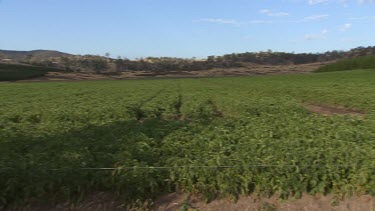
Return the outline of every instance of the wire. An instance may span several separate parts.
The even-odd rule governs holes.
[[[344,165],[332,165],[328,166],[320,164],[310,165],[293,165],[287,164],[283,165],[269,164],[252,164],[254,165],[240,166],[142,166],[124,167],[120,167],[114,168],[110,167],[98,168],[89,168],[91,167],[83,168],[77,168],[75,169],[82,170],[102,170],[106,171],[117,170],[126,170],[149,169],[149,170],[153,169],[157,170],[166,169],[178,169],[189,168],[200,169],[209,168],[214,169],[227,168],[244,168],[249,167],[247,168],[256,167],[300,167],[298,168],[305,167],[352,167],[357,166],[359,165],[354,165],[348,164]],[[70,169],[68,168],[55,168],[53,169],[44,169],[47,170],[56,171],[60,171]],[[15,169],[13,168],[1,168],[1,170],[10,169]],[[374,166],[370,168],[375,168],[375,166]]]

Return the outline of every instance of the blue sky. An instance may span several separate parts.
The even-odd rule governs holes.
[[[267,50],[293,52],[320,52],[330,50],[346,50],[354,47],[375,45],[375,0],[131,0],[0,0],[0,49],[24,50],[43,49],[52,49],[77,54],[103,54],[109,51],[113,57],[119,56],[133,58],[151,56],[194,57],[205,57],[209,55],[219,55],[236,52],[247,52]]]

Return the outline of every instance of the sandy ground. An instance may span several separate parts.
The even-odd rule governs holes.
[[[320,114],[324,116],[343,115],[347,115],[356,117],[361,118],[365,118],[365,112],[355,109],[351,109],[342,107],[338,107],[326,105],[311,104],[302,105],[304,106],[304,107],[312,112]]]
[[[187,208],[191,210],[218,211],[277,211],[323,211],[370,211],[374,210],[374,197],[365,195],[361,196],[354,196],[351,198],[338,201],[331,196],[315,196],[305,195],[300,199],[290,199],[282,201],[276,197],[266,198],[255,196],[251,196],[241,197],[235,202],[229,199],[221,199],[215,200],[210,203],[206,203],[200,196],[192,196],[185,194],[179,194],[173,193],[159,198],[154,207],[154,210],[161,211],[173,211],[181,210],[181,208]]]
[[[332,195],[324,196],[318,196],[304,195],[299,199],[295,199],[281,200],[275,196],[268,198],[256,196],[242,196],[236,201],[229,198],[221,198],[208,203],[201,196],[196,195],[173,193],[167,194],[160,197],[148,209],[127,209],[124,203],[114,195],[105,193],[96,193],[74,207],[66,203],[62,203],[55,206],[36,204],[21,208],[6,210],[39,211],[45,210],[56,211],[70,210],[77,211],[91,211],[134,210],[172,211],[179,211],[183,210],[190,211],[273,211],[373,211],[375,207],[375,197],[367,195],[355,196],[341,200],[337,200]]]
[[[123,72],[118,74],[114,73],[99,74],[84,72],[60,73],[62,72],[51,72],[44,76],[39,78],[24,80],[22,81],[59,81],[94,80],[115,80],[132,79],[155,78],[185,78],[208,77],[233,76],[243,76],[266,75],[292,74],[295,73],[309,73],[315,70],[326,63],[310,63],[312,64],[294,65],[249,65],[245,67],[239,68],[232,68],[228,69],[224,68],[218,68],[206,70],[199,71],[159,72],[135,71]]]

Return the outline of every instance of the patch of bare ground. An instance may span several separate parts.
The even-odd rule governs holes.
[[[356,116],[354,117],[364,118],[365,116],[365,112],[355,109],[346,108],[342,107],[338,107],[325,105],[311,104],[307,104],[303,106],[310,111],[315,113],[320,114],[324,116],[343,115]]]
[[[303,211],[370,211],[374,210],[374,197],[368,195],[356,196],[346,199],[338,201],[332,196],[318,196],[304,195],[299,199],[295,199],[281,200],[277,197],[265,198],[257,196],[247,196],[241,197],[235,202],[227,198],[215,200],[207,204],[201,196],[193,196],[186,194],[181,194],[173,193],[161,197],[156,200],[153,210],[158,211],[173,211],[184,210],[219,211],[288,211],[295,211],[293,210]]]
[[[294,74],[309,73],[314,71],[327,63],[310,63],[312,64],[290,65],[267,65],[247,64],[243,67],[239,68],[219,68],[197,71],[176,71],[162,72],[140,71],[130,71],[118,73],[110,72],[106,72],[102,74],[98,74],[91,72],[72,72],[68,73],[58,72],[50,72],[39,78],[24,80],[21,82],[50,81],[70,81],[93,80],[117,80],[132,79],[155,78],[187,78],[210,77],[233,76],[244,76],[267,75]]]
[[[65,210],[74,211],[108,211],[117,210],[119,211],[126,210],[126,204],[118,197],[114,194],[106,193],[102,192],[98,192],[92,194],[88,196],[81,202],[75,205],[68,202],[60,203],[56,204],[56,205],[41,201],[32,201],[27,205],[23,207],[11,207],[3,210],[12,211],[42,211],[46,210],[51,211],[67,211]]]
[[[8,208],[3,210],[11,211],[15,210],[20,211],[41,211],[45,210],[54,211],[62,211],[66,210],[75,211],[111,211],[134,210],[172,211],[188,210],[193,211],[270,211],[345,211],[374,211],[375,197],[368,195],[355,196],[341,200],[336,199],[332,195],[324,196],[319,195],[313,196],[305,194],[299,199],[294,199],[282,200],[275,196],[269,198],[252,195],[239,197],[237,201],[229,198],[225,198],[217,199],[207,203],[202,196],[188,194],[172,193],[164,195],[158,198],[153,202],[139,203],[136,208],[131,209],[129,205],[122,199],[113,194],[108,193],[98,192],[87,197],[81,202],[73,206],[69,203],[60,203],[56,205],[49,204],[45,202],[35,202],[31,203],[27,206],[14,208]]]

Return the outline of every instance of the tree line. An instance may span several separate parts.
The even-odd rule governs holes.
[[[119,57],[116,59],[110,58],[108,52],[105,56],[85,55],[77,55],[57,57],[45,59],[38,59],[28,58],[24,63],[41,66],[62,68],[67,70],[81,72],[91,71],[97,73],[113,72],[134,71],[168,72],[175,71],[197,71],[215,68],[234,68],[247,66],[248,64],[271,65],[279,65],[302,64],[331,61],[346,58],[350,58],[369,55],[375,55],[375,46],[371,47],[360,47],[352,49],[348,51],[330,51],[323,53],[298,53],[274,52],[270,50],[263,52],[252,52],[228,54],[221,56],[209,56],[205,59],[198,60],[194,58],[189,59],[166,57],[150,57],[132,60]]]

